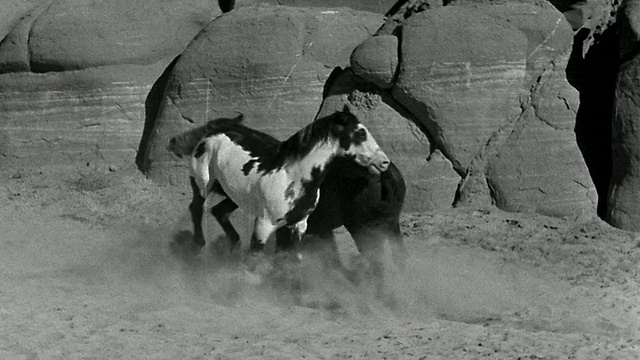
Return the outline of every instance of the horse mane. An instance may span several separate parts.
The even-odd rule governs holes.
[[[334,138],[337,136],[336,131],[338,126],[342,126],[346,127],[358,122],[357,118],[349,112],[345,105],[345,110],[336,112],[330,115],[320,118],[309,124],[291,136],[280,144],[277,150],[279,158],[281,162],[292,159],[298,159],[308,155],[311,151],[318,143],[328,141],[329,138]]]
[[[233,118],[219,118],[208,121],[203,127],[205,127],[205,133],[202,137],[207,136],[212,133],[218,132],[226,128],[236,126],[241,124],[244,120],[244,116],[241,112],[239,115]]]
[[[181,156],[191,154],[202,139],[210,135],[241,124],[244,119],[243,113],[239,115],[233,118],[220,118],[211,120],[204,124],[176,135],[170,141],[172,142],[171,151]]]

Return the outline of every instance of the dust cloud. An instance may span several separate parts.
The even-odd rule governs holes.
[[[22,213],[20,219],[2,235],[4,247],[2,268],[12,274],[17,282],[37,278],[51,286],[49,300],[65,294],[55,293],[54,285],[65,287],[70,297],[81,293],[84,302],[95,302],[114,309],[122,306],[130,316],[181,320],[206,326],[240,329],[262,326],[288,315],[291,322],[300,321],[301,314],[292,314],[291,309],[306,309],[325,318],[349,321],[408,321],[438,319],[475,323],[516,320],[528,316],[554,317],[558,314],[545,314],[545,309],[556,308],[562,300],[562,286],[548,277],[506,262],[492,254],[454,247],[429,247],[427,239],[410,239],[407,243],[409,254],[403,272],[396,267],[388,246],[384,253],[385,274],[383,282],[369,275],[370,265],[352,248],[339,254],[345,270],[327,260],[326,254],[305,253],[301,263],[291,260],[268,249],[266,255],[256,261],[247,258],[245,249],[237,249],[230,255],[220,248],[222,241],[214,241],[202,251],[194,251],[188,241],[190,233],[171,224],[165,228],[131,229],[112,229],[63,218],[48,220]],[[348,248],[351,239],[342,233],[337,240]]]

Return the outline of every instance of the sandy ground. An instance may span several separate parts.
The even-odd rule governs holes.
[[[481,359],[640,359],[640,236],[617,230],[597,220],[579,223],[534,215],[506,213],[495,209],[459,209],[403,216],[403,230],[410,253],[405,274],[393,273],[387,289],[396,302],[379,300],[370,283],[351,284],[341,273],[323,267],[315,256],[307,253],[300,271],[306,280],[301,302],[287,286],[271,279],[258,283],[246,273],[238,254],[219,256],[214,245],[193,258],[176,251],[176,242],[189,228],[187,190],[160,188],[125,167],[91,166],[61,169],[25,169],[5,167],[2,171],[0,218],[0,359]],[[339,234],[342,261],[348,266],[362,263],[345,233]],[[206,225],[213,238],[220,231],[212,221]]]

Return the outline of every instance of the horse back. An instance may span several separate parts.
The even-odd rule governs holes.
[[[286,200],[285,190],[289,184],[285,171],[279,168],[274,171],[263,171],[264,161],[268,163],[273,157],[273,148],[278,142],[272,137],[244,127],[234,127],[208,136],[205,141],[208,154],[202,156],[202,161],[210,160],[207,166],[210,173],[219,183],[227,197],[231,198],[240,208],[257,217],[269,217],[274,223],[284,216],[291,207]]]

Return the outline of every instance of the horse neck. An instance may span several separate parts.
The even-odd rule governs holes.
[[[316,144],[306,155],[288,163],[287,170],[294,179],[307,179],[319,175],[323,176],[325,174],[327,166],[333,159],[337,155],[338,147],[337,141],[328,138],[327,141],[323,141]]]
[[[312,172],[317,169],[324,173],[326,166],[336,155],[339,149],[339,141],[331,135],[329,131],[329,120],[325,119],[320,119],[308,125],[294,134],[286,140],[280,144],[278,151],[278,160],[288,168],[287,171],[296,178],[305,177],[309,177]]]

